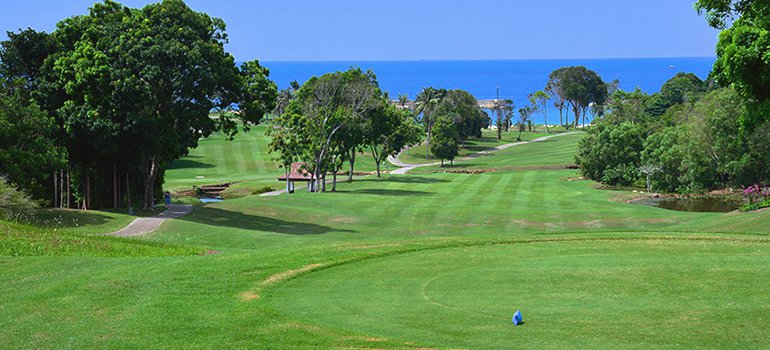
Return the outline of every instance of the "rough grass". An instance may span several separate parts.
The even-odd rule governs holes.
[[[37,213],[30,223],[0,221],[0,256],[151,256],[189,255],[202,253],[202,248],[176,246],[150,241],[121,239],[101,235],[120,229],[135,219],[126,215],[106,212],[86,212],[71,210],[44,210]]]
[[[200,256],[176,256],[173,250],[160,257],[124,255],[98,258],[98,251],[78,256],[0,257],[0,348],[259,348],[282,349],[375,348],[506,348],[510,346],[564,348],[664,348],[769,347],[766,332],[770,307],[765,299],[770,252],[768,248],[770,211],[743,213],[682,213],[614,201],[627,192],[598,190],[591,181],[574,180],[575,170],[536,170],[540,166],[572,158],[576,140],[567,136],[483,158],[492,167],[531,155],[528,170],[513,169],[475,175],[442,173],[362,178],[350,184],[341,184],[339,193],[309,194],[304,192],[269,198],[250,196],[197,207],[189,216],[162,225],[159,231],[145,238],[158,251],[172,247],[204,247],[220,254]],[[120,224],[120,216],[73,229],[73,234],[84,234]],[[509,320],[515,309],[523,310],[526,324],[514,329]]]

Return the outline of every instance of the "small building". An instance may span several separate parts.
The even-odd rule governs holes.
[[[302,162],[295,162],[291,164],[291,168],[288,174],[288,179],[286,173],[278,177],[278,181],[288,181],[286,187],[287,193],[293,193],[295,189],[295,182],[299,181],[308,183],[308,188],[310,188],[310,183],[313,179],[313,175],[306,168],[306,163]]]

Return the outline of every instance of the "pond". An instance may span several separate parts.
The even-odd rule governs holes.
[[[693,212],[730,212],[739,209],[743,205],[741,201],[733,198],[721,197],[698,197],[688,198],[662,197],[656,198],[650,197],[632,201],[632,203],[651,206],[671,210]]]
[[[204,204],[208,203],[212,203],[221,202],[225,200],[221,198],[207,198],[203,197],[205,198],[200,198],[201,203],[205,203]]]

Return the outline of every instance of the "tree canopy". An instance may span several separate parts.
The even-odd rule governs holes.
[[[245,63],[239,71],[234,59],[223,47],[228,41],[223,20],[191,10],[182,0],[165,0],[136,10],[110,0],[93,4],[88,14],[64,19],[50,35],[29,30],[10,35],[0,53],[2,73],[5,78],[24,79],[45,111],[55,118],[58,129],[55,142],[67,147],[70,163],[68,170],[76,173],[85,207],[89,207],[91,174],[111,173],[114,186],[113,197],[117,203],[117,173],[136,174],[143,188],[142,202],[145,208],[153,207],[166,164],[186,154],[201,139],[220,129],[231,137],[238,131],[236,120],[241,120],[245,127],[258,122],[264,113],[273,109],[276,92],[275,84],[267,79],[269,72],[255,61]],[[232,110],[240,106],[240,113],[221,113],[215,118],[209,118],[211,112]]]

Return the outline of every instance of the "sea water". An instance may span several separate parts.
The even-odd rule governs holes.
[[[396,99],[399,94],[406,94],[412,100],[423,87],[430,87],[466,90],[479,99],[495,99],[499,90],[499,97],[512,99],[518,108],[528,104],[527,95],[545,88],[549,73],[561,67],[581,65],[597,72],[606,83],[618,79],[621,88],[628,91],[638,88],[648,93],[658,92],[665,82],[679,72],[694,73],[705,81],[715,61],[714,57],[696,58],[660,58],[519,60],[451,61],[383,61],[261,62],[270,69],[270,79],[276,82],[280,88],[286,88],[293,79],[302,83],[311,77],[330,72],[345,70],[351,67],[359,67],[365,70],[372,69],[377,76],[381,89],[388,92],[391,98]],[[558,120],[559,111],[549,103],[548,118],[550,124]],[[532,116],[535,123],[543,123],[543,112]]]

